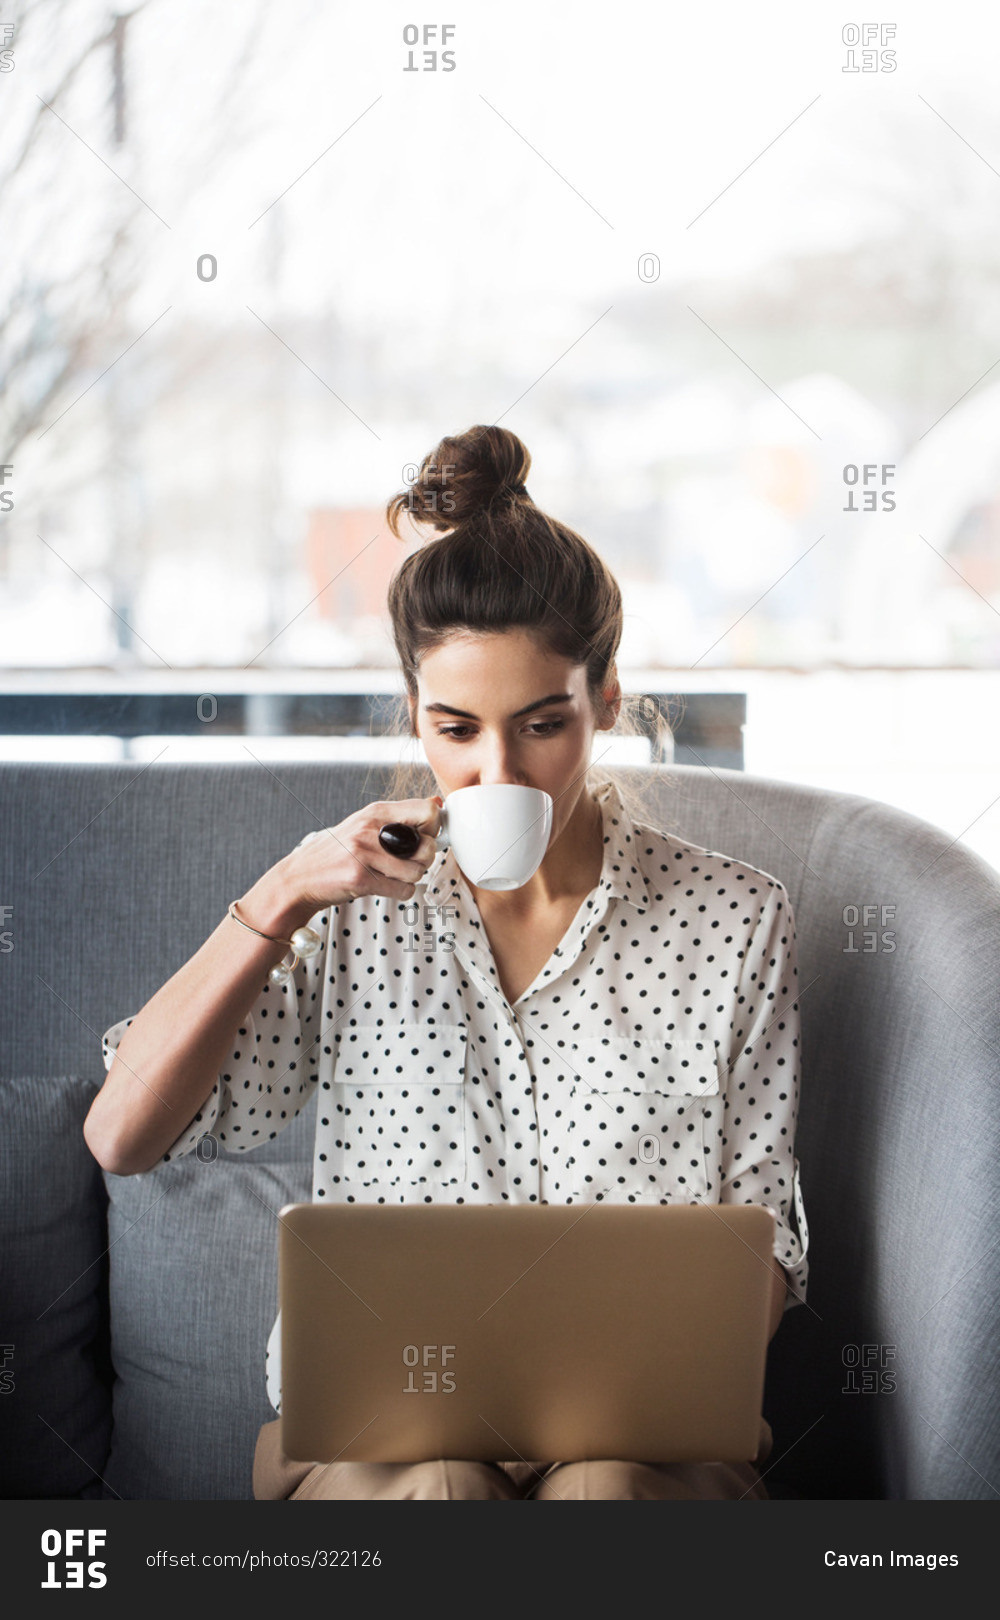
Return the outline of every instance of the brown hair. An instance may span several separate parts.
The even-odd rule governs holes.
[[[586,539],[536,506],[524,486],[532,462],[527,448],[514,433],[494,425],[478,425],[457,436],[445,437],[424,459],[411,485],[388,500],[386,514],[390,531],[399,539],[402,514],[443,534],[408,555],[392,579],[387,598],[393,638],[407,692],[392,700],[394,727],[416,738],[406,697],[417,698],[417,672],[422,658],[458,631],[486,634],[525,628],[549,652],[586,667],[588,692],[596,721],[606,714],[603,693],[612,675],[623,626],[621,592],[611,572]],[[612,735],[639,736],[653,731],[657,759],[669,729],[659,707],[641,695],[625,695]],[[387,797],[428,797],[438,790],[427,764],[402,762],[397,766]],[[585,790],[593,794],[608,780],[616,783],[633,820],[647,820],[646,797],[612,771],[594,765],[588,769]]]

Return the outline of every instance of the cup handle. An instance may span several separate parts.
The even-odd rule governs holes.
[[[439,828],[434,840],[440,849],[450,849],[451,842],[448,830],[447,807],[446,803],[441,806],[439,814]]]

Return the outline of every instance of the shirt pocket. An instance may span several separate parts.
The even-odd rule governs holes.
[[[691,1201],[705,1198],[709,1190],[709,1162],[714,1157],[715,1103],[720,1097],[720,1044],[709,1039],[668,1041],[619,1037],[579,1037],[572,1052],[575,1075],[571,1089],[570,1175],[575,1197],[592,1201],[602,1196],[613,1201]]]
[[[338,1032],[333,1101],[334,1145],[343,1183],[367,1186],[456,1185],[467,1180],[465,1098],[467,1032],[464,1025],[437,1024],[396,1026],[352,1026]]]

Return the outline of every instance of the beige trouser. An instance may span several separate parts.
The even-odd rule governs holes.
[[[290,1460],[281,1449],[281,1419],[277,1418],[261,1427],[256,1447],[253,1471],[253,1496],[259,1500],[294,1499],[373,1500],[423,1499],[590,1500],[629,1499],[770,1499],[755,1465],[765,1463],[773,1444],[770,1426],[762,1418],[758,1450],[754,1460],[739,1464],[717,1462],[662,1464],[609,1460],[558,1463],[488,1462],[442,1459],[406,1464],[354,1462],[311,1463]]]

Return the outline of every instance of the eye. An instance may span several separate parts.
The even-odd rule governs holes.
[[[531,735],[538,737],[546,737],[563,728],[565,722],[561,716],[549,720],[533,722],[529,729]],[[459,723],[437,728],[437,735],[450,737],[457,741],[464,741],[471,728],[467,724]]]

